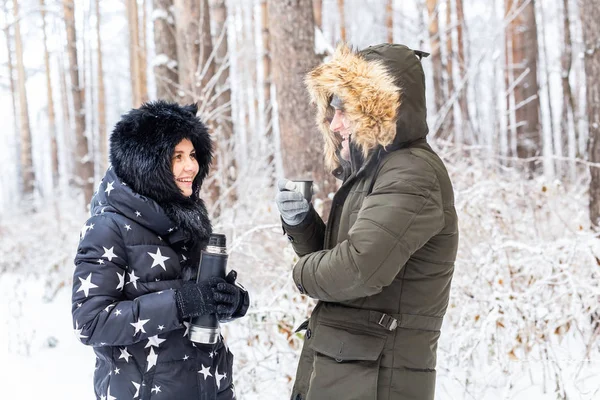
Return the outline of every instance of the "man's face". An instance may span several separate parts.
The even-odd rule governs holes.
[[[346,116],[344,111],[340,109],[336,109],[334,116],[330,124],[330,129],[334,132],[338,133],[342,139],[342,148],[340,152],[341,157],[345,160],[350,160],[350,151],[349,144],[350,146],[351,133],[350,122]]]

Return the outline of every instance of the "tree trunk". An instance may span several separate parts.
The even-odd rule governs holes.
[[[79,64],[78,68],[79,72],[80,86],[84,89],[82,99],[83,99],[82,108],[83,110],[87,110],[87,104],[88,100],[93,99],[93,85],[92,78],[88,83],[88,71],[90,71],[91,64],[88,65],[88,52],[88,47],[89,47],[87,35],[88,35],[88,27],[90,23],[88,10],[87,8],[88,4],[83,3],[83,18],[80,38],[78,42],[81,50],[78,54],[79,60]],[[89,113],[85,113],[86,129],[93,133],[93,112]],[[93,143],[89,145],[88,150],[93,158]],[[89,93],[86,91],[89,86]],[[88,139],[93,137],[91,134]],[[77,30],[77,26],[75,25],[75,30]]]
[[[572,97],[571,89],[569,79],[572,60],[572,49],[569,18],[568,13],[568,0],[563,0],[563,47],[561,57],[561,81],[563,93],[563,97],[561,113],[561,138],[559,150],[561,150],[556,156],[568,156],[568,151],[569,112],[569,103],[568,99]]]
[[[323,149],[323,141],[316,128],[314,110],[310,107],[303,81],[306,73],[317,65],[320,61],[314,50],[314,23],[311,5],[311,0],[300,0],[293,2],[283,2],[279,0],[269,0],[268,4],[272,43],[273,79],[276,90],[281,141],[281,149],[286,177],[292,179],[313,178],[318,190],[317,197],[327,202],[327,195],[335,190],[335,183],[332,175],[324,170]]]
[[[548,100],[548,106],[550,133],[548,140],[544,141],[548,144],[549,149],[548,153],[554,155],[561,155],[563,150],[559,151],[562,147],[562,136],[560,130],[556,130],[554,127],[554,108],[552,104],[552,95],[550,73],[550,64],[547,50],[548,48],[546,39],[545,28],[546,24],[544,20],[544,11],[541,3],[539,1],[537,4],[539,12],[540,22],[540,32],[542,39],[540,46],[540,64],[544,66],[545,83],[546,93]],[[556,165],[560,177],[562,168],[563,161],[559,160],[555,163],[544,158],[544,169],[547,176],[554,177],[555,175],[555,165]]]
[[[228,36],[227,29],[228,13],[226,0],[213,0],[211,7],[210,14],[215,25],[215,36],[213,41],[215,48],[215,64],[218,71],[218,78],[216,82],[216,90],[217,96],[216,103],[218,111],[214,115],[218,126],[222,129],[226,142],[231,139],[233,132],[231,106],[230,65],[228,49]]]
[[[347,39],[346,32],[345,11],[344,0],[338,0],[338,8],[340,19],[340,38],[342,42],[346,42]]]
[[[154,72],[156,83],[157,98],[161,99],[173,101],[177,100],[178,84],[179,78],[178,78],[176,30],[174,17],[172,13],[173,4],[173,0],[154,0],[153,4],[154,8],[154,39],[156,59],[154,65]]]
[[[600,44],[598,40],[598,33],[600,29],[600,0],[580,0],[580,7],[584,44],[584,64],[586,76],[586,96],[588,123],[588,149],[589,161],[593,163],[600,163],[600,84]],[[600,167],[591,165],[590,170],[591,177],[590,186],[590,199],[589,208],[591,224],[595,227],[600,227]]]
[[[463,8],[463,0],[456,0],[457,32],[457,45],[459,74],[460,82],[464,80],[466,76],[466,61],[464,47],[463,30],[466,29]],[[463,132],[463,137],[465,137],[465,131],[470,128],[470,118],[468,109],[467,88],[464,84],[459,97],[459,103],[461,111]]]
[[[17,98],[16,87],[15,83],[14,74],[13,51],[11,46],[12,40],[12,36],[10,32],[9,25],[5,24],[4,28],[3,28],[6,40],[7,50],[8,78],[10,87],[12,110],[13,108],[13,122],[14,136],[19,132],[19,117],[17,105]],[[9,12],[7,6],[7,0],[3,0],[3,9],[4,13],[5,21],[9,19]],[[15,156],[16,154],[16,145],[15,147]]]
[[[246,41],[243,24],[244,24],[243,5],[241,2],[235,2],[235,9],[232,13],[235,22],[234,39],[233,43],[234,48],[236,64],[236,86],[235,88],[236,94],[233,98],[236,105],[236,132],[237,152],[238,162],[242,165],[247,165],[252,157],[249,137],[248,116],[247,86],[245,83],[245,74],[244,67],[249,63],[248,56],[246,49]]]
[[[46,17],[45,0],[40,0],[40,9],[42,21],[43,42],[44,48],[44,61],[46,73],[47,100],[48,124],[50,139],[50,143],[53,186],[54,186],[55,191],[58,186],[59,178],[58,155],[56,123],[55,109],[53,97],[53,91],[51,77],[50,59],[47,44],[47,37],[45,15]]]
[[[513,81],[514,110],[510,111],[515,113],[516,147],[516,153],[519,158],[529,158],[538,155],[542,147],[542,140],[539,116],[540,109],[539,100],[539,89],[537,77],[538,48],[537,29],[535,14],[535,0],[508,0],[506,4],[513,7],[507,9],[507,15],[518,9],[521,9],[507,27],[507,40],[511,42],[512,62],[508,70],[512,77]],[[523,164],[531,175],[536,168],[537,164],[531,160]]]
[[[245,123],[251,134],[255,133],[257,129],[258,103],[258,98],[253,87],[257,77],[256,64],[254,55],[255,41],[254,28],[255,24],[252,3],[248,2],[242,6],[242,19],[243,39],[244,37],[243,46],[244,52],[248,54],[247,63],[243,71],[243,82],[246,87],[247,99],[246,104],[248,108],[247,119]]]
[[[569,4],[568,0],[563,0],[563,34],[564,44],[563,53],[561,57],[561,68],[562,70],[561,77],[563,92],[563,99],[561,123],[563,155],[572,158],[579,156],[578,145],[579,134],[578,129],[578,123],[576,117],[576,110],[575,97],[572,91],[569,79],[571,73],[572,63],[572,47],[571,30],[569,16]],[[574,131],[572,136],[569,133],[569,122],[571,123]],[[574,171],[575,165],[571,164]]]
[[[264,81],[263,91],[265,110],[265,122],[267,126],[271,124],[271,112],[272,108],[271,101],[271,82],[272,75],[271,46],[269,22],[269,12],[267,2],[267,0],[261,0],[262,32],[263,50],[262,63],[263,61]],[[267,127],[267,136],[270,137],[272,130]],[[322,7],[322,2],[319,0],[312,4],[319,3]]]
[[[179,72],[179,80],[183,94],[182,101],[187,102],[198,102],[200,115],[204,117],[210,113],[212,107],[211,100],[215,83],[210,81],[214,74],[214,65],[210,58],[212,51],[212,45],[210,31],[210,18],[207,0],[192,1],[180,0],[175,0],[177,39],[177,48]],[[211,125],[213,121],[207,120],[205,122]]]
[[[200,77],[203,96],[208,100],[205,103],[206,114],[209,114],[214,108],[215,99],[213,99],[216,84],[213,80],[215,73],[215,65],[213,59],[213,47],[211,31],[211,18],[208,0],[201,0],[200,5],[200,54],[199,63],[196,68],[196,75]],[[206,122],[211,123],[210,119]]]
[[[95,5],[96,16],[97,18],[96,25],[97,47],[97,65],[98,105],[98,126],[100,149],[100,164],[99,166],[102,172],[107,169],[108,159],[108,149],[106,125],[106,112],[105,87],[103,75],[103,66],[102,47],[100,31],[101,20],[100,7],[100,0],[96,0]]]
[[[513,57],[511,36],[512,37],[514,28],[512,24],[513,12],[513,0],[505,0],[505,19],[507,23],[505,26],[505,38],[504,42],[505,58],[504,71],[505,75],[506,99],[506,104],[507,130],[505,135],[501,138],[501,151],[505,149],[507,155],[512,156],[516,156],[516,126],[514,108],[514,97],[512,89],[514,78],[512,73]],[[506,149],[502,148],[505,143]]]
[[[65,24],[67,35],[67,44],[70,68],[71,88],[73,101],[75,124],[76,146],[76,154],[78,165],[76,166],[77,176],[76,182],[79,188],[83,190],[84,198],[84,204],[88,205],[93,194],[94,166],[92,162],[92,158],[89,153],[88,140],[86,136],[85,103],[85,95],[84,88],[80,86],[79,77],[79,66],[77,56],[77,42],[75,26],[74,0],[63,0],[63,5]]]
[[[72,170],[72,161],[75,157],[75,153],[73,144],[73,136],[71,112],[69,102],[69,95],[67,87],[67,73],[65,69],[66,62],[64,58],[64,52],[58,52],[59,80],[61,98],[62,124],[62,135],[64,142],[64,147],[68,156],[62,158],[67,176],[71,176]]]
[[[140,58],[139,54],[140,48],[138,14],[137,0],[126,0],[126,8],[128,24],[129,40],[129,57],[131,82],[132,103],[133,107],[139,107],[142,103],[142,86]]]
[[[446,65],[447,87],[447,94],[446,98],[449,99],[453,96],[454,92],[453,69],[453,62],[454,54],[452,36],[452,25],[451,8],[452,2],[451,0],[447,0],[446,9]],[[445,131],[450,135],[454,135],[454,139],[455,143],[462,142],[462,137],[456,135],[454,124],[454,105],[452,105],[446,118]]]
[[[16,63],[18,83],[20,122],[20,157],[21,169],[22,191],[24,195],[29,196],[33,194],[35,180],[35,176],[33,167],[31,135],[26,87],[26,82],[27,78],[23,60],[23,48],[20,27],[19,4],[17,0],[13,0],[14,31]]]
[[[199,16],[199,7],[195,5],[195,2],[190,2],[183,0],[174,0],[174,8],[176,32],[176,37],[180,91],[178,94],[182,103],[191,103],[195,97],[196,91],[194,86],[195,78],[194,73],[196,69],[196,65],[195,61],[199,59],[199,48],[198,44],[199,28],[198,24]]]
[[[271,50],[269,20],[269,14],[267,0],[261,0],[261,18],[263,50],[262,59],[264,75],[263,88],[264,107],[265,135],[265,141],[268,146],[271,146],[273,142],[272,115],[271,92],[272,75],[271,60]],[[313,3],[315,16],[322,17],[322,0],[314,0]],[[274,157],[271,148],[271,153],[268,159],[267,163],[274,177],[275,166],[274,163]]]
[[[393,33],[394,13],[393,0],[388,0],[386,4],[386,24],[387,42],[389,43],[393,43],[393,39],[394,37]]]
[[[322,22],[322,16],[323,0],[313,0],[313,12],[315,23],[315,24],[318,28],[322,30],[323,29]],[[266,0],[261,0],[261,5],[266,4]],[[265,15],[264,12],[263,15]]]
[[[140,47],[138,51],[138,55],[139,59],[138,63],[139,67],[140,91],[140,97],[142,102],[147,102],[149,99],[148,95],[147,78],[147,37],[146,33],[147,21],[147,7],[146,0],[142,0],[142,26],[139,31],[141,35],[140,42]]]
[[[435,113],[439,114],[442,110],[444,103],[443,76],[443,69],[441,53],[441,45],[438,18],[438,5],[437,0],[426,0],[429,21],[428,28],[431,51],[431,55],[433,70],[434,96],[435,96]],[[441,133],[445,132],[445,128],[443,125],[440,129]],[[432,133],[437,135],[437,131]]]
[[[224,168],[224,158],[223,143],[219,143],[219,134],[215,135],[218,129],[218,124],[216,117],[213,113],[216,107],[216,99],[214,98],[216,91],[217,82],[213,80],[216,69],[214,59],[210,20],[210,12],[208,0],[200,0],[199,9],[199,47],[199,52],[198,57],[195,62],[194,76],[197,77],[194,86],[199,86],[200,90],[197,94],[198,97],[193,101],[199,101],[201,106],[199,112],[207,124],[213,136],[213,140],[216,144],[216,150],[213,157],[213,167],[207,180],[211,203],[213,206],[219,201],[224,190],[221,177],[227,174]],[[213,217],[219,217],[222,208],[220,203],[218,207],[212,207]]]
[[[216,101],[216,107],[212,115],[215,120],[214,134],[215,138],[215,159],[213,163],[218,162],[212,171],[221,175],[220,179],[213,180],[212,184],[217,186],[211,191],[214,196],[227,192],[226,200],[215,197],[214,201],[223,201],[227,200],[227,204],[222,204],[214,210],[215,214],[220,214],[220,209],[236,201],[237,197],[234,185],[237,173],[237,168],[235,156],[235,142],[233,138],[233,129],[231,99],[230,72],[230,62],[228,48],[228,12],[226,0],[212,0],[210,12],[214,26],[215,35],[213,39],[216,72],[217,76],[215,89]]]

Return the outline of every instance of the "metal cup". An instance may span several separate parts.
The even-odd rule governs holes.
[[[311,180],[292,180],[294,187],[289,189],[295,191],[296,191],[302,194],[307,201],[310,202],[313,194],[313,181]]]

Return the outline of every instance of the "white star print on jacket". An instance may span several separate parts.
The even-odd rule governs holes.
[[[213,346],[194,346],[189,339],[189,322],[179,320],[174,291],[182,285],[182,268],[199,263],[199,250],[194,254],[194,243],[186,240],[181,231],[173,228],[173,223],[153,201],[135,194],[128,185],[123,185],[114,172],[109,170],[92,202],[91,217],[81,230],[73,278],[72,303],[73,326],[76,337],[83,343],[93,347],[98,359],[94,377],[97,398],[162,399],[186,398],[231,399],[233,394],[231,378],[233,357],[226,349],[222,341]]]

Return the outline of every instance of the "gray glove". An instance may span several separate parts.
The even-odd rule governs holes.
[[[288,225],[292,226],[299,225],[304,219],[308,213],[310,207],[308,202],[300,192],[295,191],[295,185],[292,181],[285,179],[280,179],[278,182],[278,187],[279,191],[276,196],[275,201],[284,222]]]

